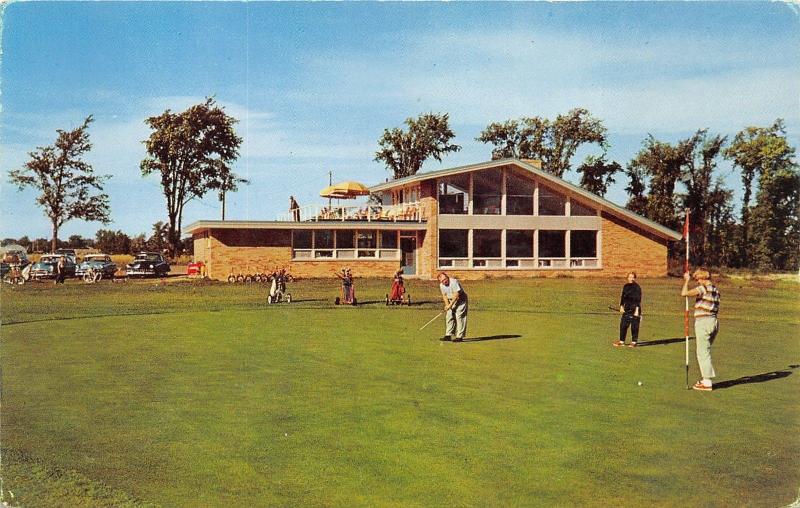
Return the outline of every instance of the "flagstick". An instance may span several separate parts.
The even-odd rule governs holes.
[[[689,299],[687,295],[685,298],[685,318],[684,322],[685,334],[685,364],[686,386],[687,391],[689,388]],[[690,213],[689,209],[686,209],[686,217],[685,221],[684,234],[686,242],[686,248],[684,268],[684,273],[688,273],[689,269],[689,217]]]

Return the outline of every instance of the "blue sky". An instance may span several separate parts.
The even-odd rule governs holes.
[[[90,113],[96,118],[89,131],[94,147],[88,158],[98,173],[114,175],[105,187],[111,198],[112,225],[71,221],[62,228],[61,238],[74,234],[92,237],[98,228],[120,229],[130,234],[149,232],[153,223],[166,218],[166,208],[157,177],[142,178],[138,166],[145,154],[142,142],[150,134],[143,120],[168,108],[179,111],[212,95],[238,120],[237,131],[245,139],[235,171],[253,182],[228,198],[227,217],[234,219],[268,220],[285,211],[290,193],[303,205],[321,202],[317,195],[333,170],[335,180],[355,179],[373,185],[390,175],[373,157],[384,128],[399,127],[406,118],[430,111],[448,113],[462,151],[424,165],[427,171],[488,160],[492,149],[474,139],[490,122],[535,115],[550,117],[583,106],[605,122],[612,143],[611,158],[624,165],[635,155],[648,133],[670,143],[700,128],[731,136],[747,125],[770,125],[777,117],[785,118],[793,146],[800,145],[800,10],[788,4],[759,2],[473,3],[63,2],[16,2],[4,7],[2,33],[0,148],[1,237],[49,237],[49,222],[35,203],[35,191],[19,192],[7,183],[7,170],[22,167],[31,149],[54,142],[56,129],[74,129]],[[186,206],[183,223],[220,217],[220,206],[214,195]],[[626,202],[622,175],[607,197],[619,204]],[[738,174],[723,163],[720,171],[739,194]]]

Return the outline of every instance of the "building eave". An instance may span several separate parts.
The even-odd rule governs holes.
[[[377,221],[303,221],[299,222],[279,221],[204,220],[194,222],[183,228],[182,234],[187,237],[207,230],[234,229],[244,229],[257,230],[261,229],[274,230],[295,230],[334,229],[338,230],[347,229],[374,230],[399,230],[410,231],[425,230],[427,226],[426,222],[399,222]]]

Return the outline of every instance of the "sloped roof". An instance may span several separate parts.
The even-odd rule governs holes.
[[[529,172],[556,188],[560,188],[584,198],[610,214],[627,221],[668,240],[676,241],[682,238],[681,234],[629,210],[556,176],[542,170],[532,161],[513,158],[506,158],[469,165],[423,173],[395,180],[370,187],[370,192],[380,192],[422,181],[509,165],[513,165]]]

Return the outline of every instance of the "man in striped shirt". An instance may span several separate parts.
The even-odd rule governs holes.
[[[712,391],[712,380],[716,375],[712,364],[711,353],[711,347],[717,335],[719,327],[718,316],[720,301],[720,293],[711,281],[709,272],[704,269],[697,269],[692,276],[698,282],[698,286],[689,291],[688,287],[690,276],[688,272],[684,274],[684,284],[680,295],[685,297],[692,296],[696,298],[694,309],[696,345],[696,354],[702,377],[692,388],[696,390],[707,391]]]

